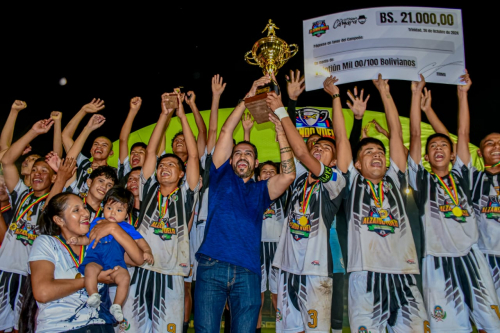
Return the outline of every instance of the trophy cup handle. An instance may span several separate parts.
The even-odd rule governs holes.
[[[289,56],[283,59],[285,61],[289,60],[291,58],[297,53],[299,48],[298,47],[296,44],[290,44],[289,47]]]
[[[248,51],[245,55],[244,58],[246,62],[252,65],[259,65],[259,63],[255,62],[255,60],[252,54],[252,51]]]

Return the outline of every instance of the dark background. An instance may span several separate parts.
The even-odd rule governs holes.
[[[221,107],[233,107],[248,91],[253,81],[262,75],[260,68],[246,64],[243,57],[256,40],[264,36],[261,32],[270,17],[279,28],[277,35],[289,43],[298,43],[300,50],[278,73],[278,83],[285,89],[284,74],[291,69],[303,69],[302,36],[302,20],[333,13],[362,8],[373,7],[373,3],[354,2],[327,2],[304,1],[298,6],[288,2],[233,2],[229,5],[206,3],[201,5],[187,2],[180,5],[155,6],[148,8],[121,5],[113,8],[94,7],[61,7],[19,8],[2,12],[2,51],[1,72],[2,92],[0,100],[0,125],[4,124],[13,101],[17,98],[28,102],[28,108],[22,111],[15,128],[14,140],[24,134],[35,121],[49,117],[51,110],[63,111],[63,127],[81,107],[95,97],[105,100],[106,108],[101,112],[108,120],[90,139],[102,134],[116,141],[129,107],[129,100],[135,96],[142,96],[143,105],[133,127],[133,131],[155,122],[160,112],[160,95],[179,85],[196,92],[198,109],[209,110],[211,103],[211,77],[219,72],[228,84],[221,100]],[[471,142],[477,144],[489,132],[498,131],[498,84],[493,83],[499,78],[498,59],[495,52],[498,27],[491,8],[481,8],[477,2],[469,2],[462,9],[466,64],[473,81],[469,99],[471,106]],[[427,84],[433,94],[433,107],[450,131],[456,133],[456,116],[457,108],[456,87],[451,85]],[[410,96],[410,82],[393,80],[391,90],[401,115],[409,116]],[[299,106],[331,106],[331,99],[321,90],[303,93],[299,100]],[[371,81],[364,81],[357,84],[371,94],[368,110],[383,111],[383,106]],[[47,136],[32,143],[36,152],[45,153],[51,150],[52,131]],[[456,8],[458,2],[419,2],[418,6]],[[347,89],[352,89],[354,84],[340,85],[344,108]],[[381,2],[377,6],[412,5],[407,3]],[[66,86],[59,86],[59,79],[66,76],[68,82]],[[75,136],[89,120],[86,116]],[[89,151],[90,141],[83,150]]]

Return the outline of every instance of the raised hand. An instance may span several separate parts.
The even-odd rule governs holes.
[[[177,111],[177,117],[182,118],[182,117],[186,117],[184,109],[182,102],[182,98],[184,98],[184,94],[177,93],[178,108]]]
[[[87,125],[88,128],[93,131],[99,128],[103,125],[106,120],[107,119],[103,116],[98,114],[96,114],[92,116]]]
[[[184,99],[187,104],[191,106],[192,105],[195,103],[196,96],[194,92],[192,91],[188,91]]]
[[[18,112],[26,108],[27,107],[27,103],[23,101],[19,100],[15,100],[11,107],[11,110]]]
[[[387,137],[389,137],[389,135],[388,131],[383,128],[374,118],[370,123],[374,125],[376,130],[380,133],[386,136]]]
[[[267,95],[266,102],[268,106],[273,112],[277,109],[284,106],[283,105],[281,98],[281,95],[277,95],[273,92]]]
[[[269,119],[275,126],[276,135],[283,134],[285,133],[283,128],[282,125],[281,121],[278,119],[276,115],[270,113],[269,115]]]
[[[63,119],[62,118],[62,112],[56,111],[52,111],[50,117],[51,115],[51,117],[54,121],[59,120]]]
[[[262,86],[270,82],[270,76],[267,74],[254,82],[250,90],[245,97],[247,98],[255,96],[257,89],[260,86]]]
[[[46,163],[57,173],[59,169],[61,163],[61,159],[58,155],[58,154],[53,151],[52,151],[46,155],[45,158]]]
[[[388,85],[389,80],[383,80],[381,74],[378,74],[378,79],[374,80],[372,80],[374,84],[379,91],[379,92],[383,92],[385,91],[389,92],[390,90],[389,83]]]
[[[350,108],[353,113],[355,118],[358,119],[362,119],[364,114],[366,110],[367,102],[371,96],[369,95],[363,100],[364,93],[364,89],[362,89],[358,98],[358,91],[356,85],[354,88],[354,96],[349,89],[347,92],[348,96],[352,102],[352,104],[348,99],[347,104],[349,108]]]
[[[178,88],[174,88],[174,93],[176,93],[180,94],[181,100],[182,101],[184,101],[185,95],[185,93],[182,93],[181,90],[183,87],[176,87]]]
[[[91,102],[83,106],[81,110],[85,111],[87,113],[95,113],[105,108],[104,101],[100,99],[96,99],[94,98]]]
[[[21,155],[25,155],[32,151],[32,147],[28,144],[23,151]]]
[[[362,139],[369,137],[369,133],[368,135],[369,129],[372,123],[370,122],[365,126],[363,127],[362,134]]]
[[[218,74],[216,74],[212,79],[212,89],[213,95],[215,95],[219,96],[224,92],[226,85],[226,83],[223,83],[223,78]]]
[[[426,82],[424,77],[421,73],[420,76],[421,81],[412,81],[411,86],[411,90],[413,93],[417,93],[421,94],[422,90],[424,87]]]
[[[134,112],[138,112],[142,104],[142,100],[141,97],[135,97],[130,100],[130,111]]]
[[[41,120],[37,122],[32,126],[32,130],[33,130],[38,134],[44,134],[48,132],[52,126],[54,122],[54,120],[50,118],[49,119],[43,120]]]
[[[300,95],[305,89],[305,78],[304,76],[300,77],[300,71],[296,69],[295,74],[291,69],[290,71],[290,76],[286,75],[287,85],[287,91],[289,98],[296,101]]]
[[[57,177],[61,177],[65,182],[71,178],[75,173],[77,169],[76,160],[76,159],[72,157],[68,157],[70,158],[62,159],[61,162],[59,169],[57,173]]]
[[[254,124],[254,120],[253,118],[249,112],[245,112],[242,117],[242,121],[241,119],[242,125],[245,131],[250,131]]]
[[[170,96],[170,93],[165,93],[163,94],[162,95],[162,114],[168,116],[173,113],[175,109],[169,108],[167,108],[167,97]]]
[[[465,83],[462,85],[457,85],[457,89],[458,93],[467,93],[470,88],[472,84],[472,82],[469,75],[467,70],[465,70],[466,72],[467,73],[461,76],[460,77],[460,82],[461,82]]]
[[[323,82],[325,92],[326,92],[331,96],[333,97],[334,95],[339,94],[339,89],[335,84],[339,81],[336,77],[330,76],[325,79],[324,84]]]
[[[421,95],[421,110],[424,112],[426,112],[431,109],[431,104],[432,100],[431,91],[426,88],[424,88],[424,92]]]

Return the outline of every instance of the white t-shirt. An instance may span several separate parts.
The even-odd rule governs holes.
[[[26,276],[28,268],[28,258],[34,241],[38,235],[38,218],[45,203],[44,199],[35,204],[19,221],[15,222],[16,216],[19,206],[23,200],[32,190],[26,186],[22,180],[19,180],[15,188],[10,194],[10,199],[14,204],[12,208],[14,212],[13,221],[6,221],[9,225],[4,238],[0,251],[0,270],[20,274]],[[32,195],[27,199],[19,210],[21,212],[39,199]]]
[[[475,213],[471,202],[467,199],[468,186],[465,186],[464,180],[458,171],[463,164],[460,160],[458,156],[452,171],[457,188],[459,204],[462,212],[461,216],[455,216],[452,210],[455,206],[452,200],[438,181],[436,177],[430,174],[423,166],[420,160],[418,166],[409,154],[408,158],[409,174],[409,182],[415,192],[415,200],[420,210],[423,223],[425,230],[425,255],[431,255],[439,257],[455,257],[464,256],[468,254],[473,244],[476,244],[478,240],[478,231]],[[442,180],[446,182],[448,187],[453,188],[448,177],[446,177]]]
[[[346,212],[348,224],[348,272],[365,271],[394,274],[419,274],[418,259],[408,217],[406,213],[405,200],[402,192],[407,188],[403,185],[406,181],[406,175],[399,170],[395,163],[391,159],[390,166],[382,180],[383,186],[383,200],[382,207],[377,207],[370,187],[367,181],[358,171],[351,161],[346,178],[349,183],[349,196],[346,202]],[[374,189],[378,193],[380,184],[374,184]]]
[[[63,332],[80,328],[88,325],[99,324],[114,323],[114,319],[109,312],[110,303],[107,286],[99,282],[98,287],[102,302],[99,311],[95,308],[89,307],[86,303],[88,296],[85,288],[63,298],[45,303],[38,302],[37,329],[37,333],[51,332]],[[54,237],[46,235],[41,235],[36,239],[29,257],[29,262],[40,261],[48,261],[54,264],[54,279],[74,279],[78,271],[70,255],[60,242],[59,240]]]

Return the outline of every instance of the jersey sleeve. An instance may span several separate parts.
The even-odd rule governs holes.
[[[191,214],[193,210],[198,199],[199,190],[200,184],[199,182],[194,190],[191,190],[187,181],[182,184],[180,189],[182,194],[184,198],[184,202],[185,208],[186,213]]]
[[[51,236],[46,235],[42,235],[37,237],[34,242],[27,262],[41,261],[42,260],[48,261],[56,265],[58,255],[57,246],[56,242],[51,241]],[[28,270],[31,274],[30,269],[28,264]]]
[[[391,158],[390,161],[390,166],[386,173],[386,175],[392,179],[397,188],[401,191],[401,190],[406,188],[407,184],[406,177],[405,173],[400,170],[396,164]]]
[[[89,161],[89,159],[81,153],[77,156],[77,158],[76,162],[77,166],[79,166],[83,163]]]
[[[428,173],[423,166],[422,162],[420,160],[418,165],[412,158],[410,154],[408,154],[408,181],[414,192],[414,197],[417,204],[421,207],[425,203],[426,197],[425,199],[427,188],[427,175]]]
[[[118,179],[120,179],[120,180],[131,171],[129,156],[127,156],[122,164],[118,158]]]
[[[156,170],[147,180],[145,177],[141,168],[140,178],[139,191],[139,197],[141,202],[143,201],[146,195],[151,188],[155,185],[157,181],[156,176]]]
[[[346,182],[342,174],[338,169],[329,167],[320,162],[321,166],[321,169],[319,177],[312,175],[312,177],[318,180],[323,183],[323,187],[328,191],[330,200],[332,200],[338,197],[344,188],[346,184]]]
[[[14,204],[13,209],[17,209],[17,207],[19,203],[19,201],[25,192],[29,191],[29,187],[25,185],[24,181],[20,178],[14,189],[9,195],[9,197],[11,204]]]
[[[297,159],[294,156],[294,160],[296,172],[296,179],[297,179],[303,174],[308,172],[304,165]]]
[[[452,172],[457,175],[461,178],[461,185],[469,191],[471,192],[473,189],[473,183],[474,185],[473,176],[475,171],[477,171],[475,167],[473,167],[472,162],[473,161],[469,161],[468,165],[465,165],[458,155],[457,153],[455,162],[453,165]]]

